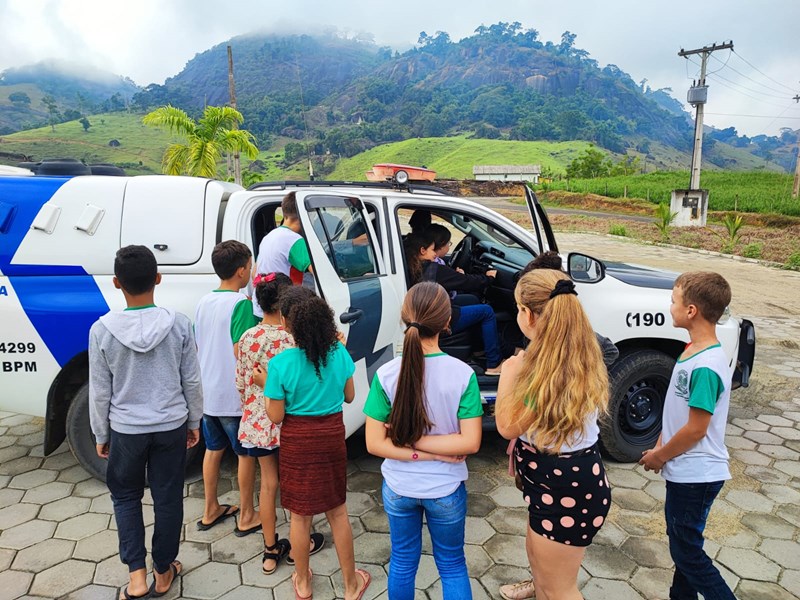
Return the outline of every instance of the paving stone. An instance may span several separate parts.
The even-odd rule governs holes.
[[[77,515],[85,513],[89,508],[90,504],[90,500],[86,498],[74,497],[69,497],[43,505],[39,514],[40,519],[56,521],[63,521]]]
[[[767,496],[777,504],[800,504],[800,492],[794,490],[786,486],[769,484],[766,484],[761,487],[761,493]]]
[[[211,544],[211,552],[212,560],[218,562],[238,564],[242,563],[263,552],[264,544],[264,539],[262,534],[260,532],[243,537],[238,537],[233,534],[230,534]]]
[[[635,471],[619,469],[608,469],[607,472],[608,479],[613,489],[620,488],[626,488],[640,490],[648,483],[648,479],[644,477]]]
[[[9,427],[8,434],[19,437],[24,436],[41,431],[41,427],[37,424],[33,423],[28,423],[30,424],[25,424]]]
[[[745,438],[741,436],[725,436],[725,444],[727,448],[731,449],[735,449],[754,450],[757,446],[757,444],[751,440]]]
[[[488,515],[497,508],[497,504],[495,502],[490,496],[483,494],[479,494],[467,493],[467,516],[484,517]],[[517,493],[521,499],[521,494],[517,489]]]
[[[779,445],[759,445],[758,451],[766,455],[776,459],[797,460],[800,458],[800,453],[787,447]]]
[[[20,448],[16,444],[16,437],[9,435],[0,436],[0,449],[3,449],[11,447],[15,447]],[[16,456],[24,456],[25,450],[26,449],[22,448],[23,454],[19,454]]]
[[[800,506],[794,504],[790,505],[787,505],[780,508],[779,509],[776,514],[780,517],[791,523],[796,527],[800,528]]]
[[[380,473],[359,471],[347,476],[347,489],[354,492],[380,492],[383,482],[383,478]]]
[[[91,502],[90,512],[99,513],[110,514],[114,513],[113,503],[110,493],[98,496],[92,499]]]
[[[503,585],[520,581],[531,578],[529,565],[524,568],[501,564],[497,564],[492,567],[483,575],[478,578],[483,587],[491,593],[493,597],[499,597],[497,590]]]
[[[656,540],[639,537],[629,537],[622,546],[621,550],[637,564],[646,567],[667,569],[672,567],[673,563],[669,550],[668,543]]]
[[[780,571],[780,567],[772,561],[752,550],[744,549],[723,547],[717,556],[717,561],[721,563],[738,576],[744,579],[751,579],[759,581],[765,581],[776,582]]]
[[[728,423],[725,431],[726,435],[742,435],[745,430],[738,426],[731,423]]]
[[[4,475],[0,475],[0,489],[8,487],[7,486],[11,479],[11,476]]]
[[[614,515],[614,522],[629,535],[642,536],[647,536],[651,535],[655,527],[656,521],[653,519],[663,519],[662,515],[655,515],[650,513],[619,509]],[[657,526],[658,531],[663,531],[663,522]],[[612,513],[616,507],[612,506]]]
[[[660,504],[664,504],[666,497],[666,488],[664,480],[652,481],[644,488],[644,492],[656,500]],[[617,493],[615,489],[612,493],[613,494]]]
[[[253,600],[254,598],[258,598],[258,600],[273,600],[274,597],[272,591],[254,587],[246,586],[240,586],[220,597],[220,600]]]
[[[314,530],[324,535],[327,540],[332,540],[333,536],[329,524],[322,514],[322,519],[318,521],[314,528]],[[351,526],[353,537],[355,539],[360,537],[365,531],[364,525],[363,524],[358,517],[350,516],[349,519]],[[286,529],[286,534],[282,536],[288,538],[288,523]]]
[[[775,462],[774,468],[792,477],[800,477],[800,462],[794,461],[788,461],[780,460]]]
[[[33,574],[16,571],[8,570],[0,572],[0,600],[10,600],[21,596],[26,593],[33,578]]]
[[[13,477],[8,487],[26,490],[54,481],[58,475],[58,472],[44,469],[38,469]]]
[[[285,580],[289,579],[294,568],[282,562],[274,574],[268,576],[263,574],[261,556],[257,556],[241,565],[241,570],[242,580],[245,585],[261,588],[268,588],[273,589]],[[323,549],[320,554],[326,550],[327,549]],[[317,554],[311,560],[315,559]],[[281,600],[279,597],[275,600]],[[311,569],[314,570],[314,565]]]
[[[382,507],[375,507],[360,517],[361,520],[366,530],[378,533],[389,533],[388,517]]]
[[[14,505],[16,505],[21,499],[24,494],[23,490],[7,489],[2,489],[0,492],[0,509]]]
[[[11,564],[15,557],[15,551],[10,549],[0,549],[0,572],[1,572],[9,568]]]
[[[766,514],[751,513],[753,514],[745,514],[742,518],[742,523],[757,534],[762,537],[785,539],[792,539],[795,532],[794,528],[785,520],[775,516]]]
[[[53,454],[45,459],[42,465],[43,468],[59,471],[73,466],[77,464],[77,461],[71,453],[72,452],[64,452],[66,453]]]
[[[108,527],[109,520],[109,516],[93,513],[86,513],[61,522],[56,530],[55,536],[64,539],[80,540],[87,537],[104,530]]]
[[[742,490],[730,490],[725,497],[725,500],[740,508],[746,512],[770,513],[773,509],[774,505],[771,500],[760,494],[753,492]]]
[[[466,518],[465,535],[465,542],[468,544],[483,544],[495,534],[495,531],[485,519],[467,516]],[[524,524],[521,529],[524,531]]]
[[[196,523],[189,523],[184,526],[184,536],[185,540],[190,541],[210,544],[221,539],[227,535],[232,534],[235,524],[233,519],[229,519],[224,522],[215,526],[209,530],[201,531],[197,529]]]
[[[348,492],[346,498],[347,510],[349,515],[354,516],[360,516],[376,506],[375,502],[369,494],[361,492]]]
[[[625,509],[633,510],[637,511],[648,512],[655,508],[658,503],[654,498],[643,491],[638,489],[614,488],[612,498],[614,503]]]
[[[800,570],[800,547],[797,542],[787,540],[771,539],[765,539],[758,548],[758,552],[770,559],[783,568]]]
[[[758,415],[757,420],[772,426],[790,427],[793,423],[792,421],[777,415]]]
[[[740,600],[796,600],[795,596],[776,584],[757,581],[742,580],[736,591],[736,597]]]
[[[119,557],[113,556],[97,564],[94,576],[93,583],[116,588],[125,585],[129,582],[129,575],[127,566],[121,563]]]
[[[623,581],[619,581],[610,579],[592,578],[581,591],[585,598],[593,600],[642,600],[642,596],[629,584]]]
[[[331,579],[328,577],[319,576],[314,574],[312,581],[312,591],[314,600],[333,600],[336,596]],[[276,599],[287,599],[295,597],[291,580],[287,580],[273,588],[273,593]]]
[[[797,571],[786,569],[782,574],[779,581],[780,585],[791,593],[800,596],[800,571]]]
[[[477,473],[473,474],[469,474],[469,477],[466,482],[466,487],[468,492],[477,493],[487,493],[493,490],[499,485],[497,481],[487,473]]]
[[[34,470],[40,467],[42,459],[28,456],[24,456],[12,460],[0,461],[0,475],[9,475],[14,476]]]
[[[745,468],[744,474],[762,483],[771,483],[784,484],[789,481],[789,476],[784,473],[774,470],[776,469],[756,465],[752,465]]]
[[[116,588],[91,584],[73,592],[64,598],[64,600],[116,600],[120,591]]]
[[[779,445],[783,442],[781,438],[767,431],[746,431],[743,435],[744,437],[759,444]]]
[[[73,558],[98,562],[117,554],[119,550],[119,542],[117,532],[110,530],[105,530],[80,540],[75,547]]]
[[[502,485],[493,490],[488,496],[494,501],[497,506],[502,507],[527,507],[527,504],[524,499],[522,493],[514,485]]]
[[[180,546],[178,559],[182,562],[184,569],[184,574],[210,561],[210,546],[205,544],[183,541]]]
[[[23,502],[42,504],[46,504],[66,497],[70,495],[73,489],[73,484],[62,482],[56,482],[54,481],[28,490],[23,497]]]
[[[594,577],[618,579],[628,579],[636,567],[636,563],[626,556],[621,550],[607,546],[596,546],[592,545],[587,548],[583,563],[583,567]]]
[[[498,533],[515,534],[519,535],[525,532],[528,522],[528,511],[524,508],[498,508],[489,515],[486,520]]]
[[[385,565],[389,560],[391,550],[391,546],[388,534],[383,534],[367,532],[358,537],[357,548],[357,561],[380,565]]]
[[[93,477],[79,465],[75,465],[61,471],[58,476],[57,480],[68,483],[79,483]]]
[[[383,459],[370,455],[364,455],[355,460],[355,463],[359,470],[363,471],[380,473]]]
[[[19,551],[16,556],[13,563],[12,568],[17,570],[38,573],[67,560],[71,558],[72,553],[75,543],[67,540],[52,539],[48,539],[34,545]]]
[[[470,544],[465,544],[465,555],[469,574],[473,577],[481,577],[489,568],[495,564],[494,562],[482,546]]]
[[[19,503],[21,504],[14,504],[0,510],[0,531],[7,529],[34,519],[39,511],[39,506],[32,504]]]
[[[46,539],[50,538],[55,530],[56,524],[54,523],[36,519],[3,531],[0,535],[0,547],[9,548],[19,550],[35,544]]]
[[[725,535],[720,535],[715,539],[722,547],[754,549],[758,546],[760,539],[758,535],[743,527],[741,527]]]
[[[474,578],[470,578],[470,586],[472,594],[471,596],[472,600],[489,600],[492,596],[486,591],[478,580]],[[439,599],[443,598],[443,593],[441,581],[442,580],[438,579],[431,587],[426,590],[429,598],[435,599]]]
[[[238,566],[212,562],[199,567],[183,576],[183,595],[188,598],[207,599],[215,599],[237,587],[241,582]]]
[[[501,564],[519,567],[528,567],[529,563],[525,548],[525,540],[524,536],[518,535],[514,536],[505,534],[496,534],[483,545],[487,553],[492,556],[497,564]]]
[[[593,540],[593,544],[605,545],[606,546],[620,547],[628,537],[628,533],[621,528],[615,523],[607,519]]]
[[[654,568],[640,567],[635,573],[630,582],[630,584],[646,598],[651,599],[655,599],[666,598],[673,579],[673,571],[670,565],[670,568]]]
[[[761,453],[754,450],[735,450],[731,453],[735,459],[747,465],[767,466],[771,464],[773,459]]]
[[[774,427],[770,429],[771,433],[785,440],[800,440],[800,430],[793,425],[788,427]]]
[[[29,415],[16,414],[12,414],[9,416],[4,416],[0,422],[2,425],[10,427],[20,425],[31,423],[34,419],[34,417]]]
[[[81,588],[91,583],[96,566],[92,563],[74,560],[69,560],[37,574],[29,592],[33,594],[56,598]]]
[[[108,488],[106,484],[96,479],[88,479],[75,485],[73,492],[73,495],[83,497],[93,498],[109,492]]]

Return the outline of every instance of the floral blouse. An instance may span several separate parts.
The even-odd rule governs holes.
[[[267,416],[265,400],[262,389],[253,382],[253,368],[258,362],[268,374],[268,362],[283,350],[294,347],[294,341],[291,335],[281,326],[260,323],[244,333],[240,340],[236,371],[236,384],[239,391],[242,405],[242,415],[239,429],[238,438],[242,446],[272,449],[279,446],[280,425],[272,423]]]

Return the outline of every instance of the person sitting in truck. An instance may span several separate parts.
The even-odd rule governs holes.
[[[406,240],[406,255],[411,285],[424,281],[432,281],[439,284],[449,292],[461,290],[466,291],[474,291],[480,294],[490,285],[497,272],[493,269],[488,271],[483,275],[475,275],[460,273],[448,266],[433,262],[436,256],[434,239],[428,229],[419,234],[411,233]],[[463,306],[454,303],[451,299],[453,310],[451,326],[452,333],[458,333],[480,323],[483,338],[486,363],[485,375],[499,376],[501,371],[502,357],[495,313],[490,305],[481,303]]]

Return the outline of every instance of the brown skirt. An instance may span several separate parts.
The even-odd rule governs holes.
[[[347,459],[343,414],[340,412],[332,415],[322,416],[309,416],[285,415],[281,429],[279,457],[280,495],[282,506],[292,512],[301,515],[313,515],[320,514],[344,504],[346,500],[346,481]]]

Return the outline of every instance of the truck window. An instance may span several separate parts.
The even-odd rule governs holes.
[[[341,280],[347,280],[369,275],[376,275],[380,273],[373,246],[373,241],[367,232],[367,228],[361,213],[354,207],[320,207],[309,211],[313,232],[318,238]]]

